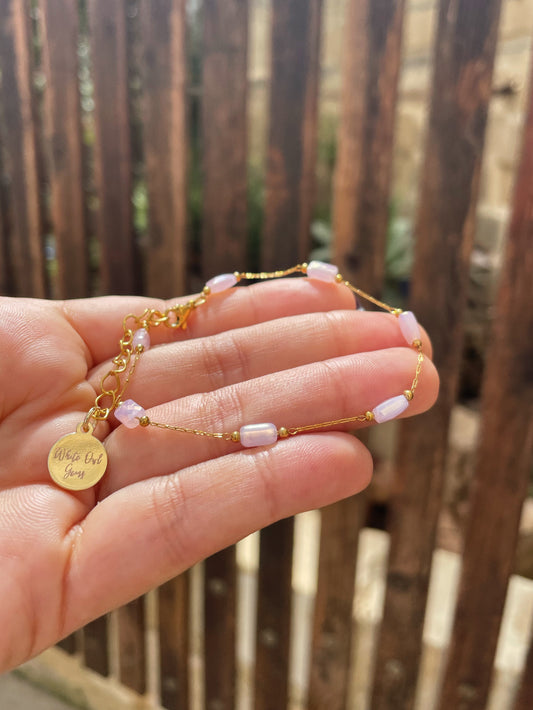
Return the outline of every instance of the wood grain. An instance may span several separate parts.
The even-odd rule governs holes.
[[[247,252],[246,236],[247,220],[247,117],[246,109],[247,81],[248,5],[247,0],[205,0],[203,7],[203,24],[202,127],[203,173],[203,216],[202,265],[204,276],[208,278],[216,273],[246,270]]]
[[[310,247],[310,228],[313,208],[316,141],[320,32],[322,0],[272,0],[271,76],[268,148],[264,227],[262,250],[262,269],[281,269],[308,258]]]
[[[149,200],[149,224],[148,243],[143,258],[145,266],[145,291],[152,296],[168,298],[186,292],[187,249],[186,244],[186,175],[187,153],[186,116],[186,52],[185,29],[185,0],[160,0],[156,3],[145,1],[141,5],[141,30],[144,60],[144,146],[146,165],[146,176]]]
[[[101,293],[129,294],[138,290],[139,284],[136,272],[135,245],[132,238],[131,165],[128,99],[128,87],[125,3],[121,0],[87,0],[94,92],[95,148],[94,153],[96,190],[98,201],[98,208],[96,222],[97,236],[100,249],[99,270]]]
[[[189,710],[190,695],[188,665],[189,659],[189,574],[185,573],[159,587],[159,624],[160,646],[160,676],[162,705],[168,710]]]
[[[530,710],[533,706],[533,637],[532,635],[530,642],[529,648],[523,673],[513,710]]]
[[[294,529],[294,519],[290,518],[278,522],[261,531],[258,585],[256,656],[254,710],[281,710],[287,707],[288,699],[288,673],[291,623],[292,577],[292,560]]]
[[[108,616],[102,616],[86,625],[83,630],[83,652],[85,665],[89,668],[104,676],[108,676],[110,668],[108,649]]]
[[[457,606],[439,710],[453,707],[462,710],[484,710],[488,700],[494,659],[510,575],[513,570],[522,507],[528,489],[533,451],[533,312],[530,306],[533,275],[533,187],[531,181],[533,166],[533,82],[530,93],[521,162],[518,170],[505,258],[496,302],[490,349],[487,356],[481,403],[481,429],[470,501],[469,519],[466,532]]]
[[[57,263],[56,296],[60,298],[79,298],[89,295],[89,275],[87,238],[84,214],[84,206],[80,104],[77,57],[79,24],[77,5],[69,0],[42,0],[41,7],[43,48],[43,68],[46,76],[45,109],[45,126],[48,157],[48,173],[51,195],[52,228],[54,232]]]
[[[335,170],[333,223],[335,238],[335,261],[346,276],[360,287],[378,296],[384,280],[386,242],[389,213],[394,131],[402,39],[405,0],[387,0],[380,2],[351,0],[348,7],[344,46],[343,90],[338,142],[338,158]]]
[[[350,680],[349,676],[352,646],[352,618],[358,538],[366,517],[367,499],[363,493],[322,509],[321,514],[321,533],[317,590],[315,605],[312,648],[312,658],[308,706],[308,710],[345,710]]]
[[[472,3],[467,0],[440,0],[433,91],[416,233],[416,251],[412,283],[411,306],[432,337],[436,364],[441,376],[441,388],[438,403],[427,413],[400,425],[397,469],[399,492],[391,511],[391,543],[384,614],[378,648],[372,710],[397,710],[413,706],[420,655],[429,577],[437,522],[441,503],[444,463],[450,414],[456,395],[462,348],[462,317],[465,305],[470,256],[474,237],[475,216],[500,6],[499,0]]]
[[[9,232],[5,236],[10,264],[13,295],[23,296],[44,297],[47,291],[45,279],[38,163],[36,148],[35,112],[32,91],[32,58],[28,8],[24,0],[0,0],[0,65],[2,69],[2,78],[0,84],[0,102],[2,106],[5,169],[9,178]]]
[[[232,546],[207,559],[205,563],[205,605],[204,609],[205,629],[204,655],[205,659],[205,695],[206,707],[221,710],[233,710],[235,705],[236,671],[236,581],[237,570],[235,546]]]
[[[145,621],[144,598],[141,597],[118,609],[117,613],[119,646],[119,681],[141,694],[146,691],[146,661],[145,638]]]

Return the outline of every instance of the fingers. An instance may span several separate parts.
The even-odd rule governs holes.
[[[235,288],[222,294],[213,294],[204,305],[197,308],[189,319],[187,330],[176,332],[163,326],[152,332],[153,342],[166,342],[201,337],[269,320],[300,313],[354,308],[354,298],[349,291],[336,285],[313,282],[305,278],[297,279],[285,279],[257,284],[243,288]],[[157,308],[162,310],[172,304],[186,302],[188,298],[179,298],[167,303],[161,300],[137,297],[104,297],[99,298],[65,301],[57,306],[86,343],[91,353],[94,365],[117,355],[119,341],[122,336],[122,322],[125,315],[132,313],[139,315],[147,308]]]
[[[230,432],[247,423],[272,422],[278,427],[293,427],[362,414],[388,398],[400,394],[411,386],[416,364],[416,353],[408,348],[392,348],[369,353],[363,353],[316,362],[289,370],[246,381],[205,394],[194,395],[160,405],[147,412],[151,420],[210,431]],[[150,427],[131,430],[119,426],[106,441],[110,464],[100,492],[101,497],[142,478],[167,474],[210,458],[220,456],[239,445],[224,441],[175,432],[164,431]],[[416,414],[428,408],[435,400],[438,388],[438,378],[431,361],[425,360],[415,397],[404,415]],[[356,428],[354,423],[338,429]]]
[[[95,507],[87,517],[77,537],[65,586],[69,609],[65,633],[113,606],[117,606],[172,577],[208,555],[277,520],[307,509],[317,508],[360,491],[370,480],[372,464],[368,451],[358,440],[345,434],[327,433],[281,441],[278,446],[263,450],[241,450],[168,476],[140,482],[114,494]],[[79,619],[80,609],[84,610],[85,618]],[[113,545],[108,541],[111,530]]]
[[[146,408],[198,392],[208,392],[245,380],[319,361],[364,351],[372,351],[406,345],[396,318],[389,314],[337,310],[325,313],[315,313],[289,317],[232,330],[209,337],[152,348],[143,354],[125,397],[132,398]],[[92,371],[88,381],[98,390],[101,377],[109,370],[109,362]],[[425,336],[424,343],[426,352],[430,350],[429,341]]]

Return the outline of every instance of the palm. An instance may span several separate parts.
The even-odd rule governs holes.
[[[200,559],[275,520],[309,508],[321,506],[360,490],[370,480],[371,464],[365,448],[352,437],[336,431],[291,438],[266,449],[243,451],[233,444],[155,430],[127,430],[113,421],[100,423],[94,434],[105,441],[110,467],[99,487],[76,493],[59,488],[50,480],[46,463],[50,447],[62,435],[73,432],[95,400],[99,380],[117,351],[122,318],[128,311],[143,312],[147,299],[112,298],[70,302],[65,308],[54,302],[6,299],[0,300],[0,553],[2,569],[0,580],[2,643],[0,650],[0,671],[15,666],[83,624],[170,578]],[[401,339],[392,318],[379,314],[358,314],[341,310],[333,316],[321,312],[352,307],[350,297],[338,289],[288,281],[240,289],[195,312],[188,338],[167,332],[154,336],[159,343],[172,340],[175,344],[152,348],[142,359],[128,392],[160,420],[231,431],[248,420],[298,424],[354,414],[362,408],[352,402],[382,399],[404,389],[413,369],[413,353],[401,346]],[[437,376],[428,362],[411,413],[428,407],[436,396]],[[354,372],[360,379],[346,386]],[[358,329],[345,327],[355,318]]]

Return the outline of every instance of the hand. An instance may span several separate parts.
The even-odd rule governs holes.
[[[148,306],[162,306],[150,298],[109,297],[61,302],[0,298],[0,600],[0,672],[18,665],[82,625],[171,578],[212,553],[277,520],[355,494],[368,484],[373,466],[368,450],[345,430],[299,434],[259,449],[244,449],[238,444],[152,428],[125,429],[112,417],[96,426],[95,435],[105,442],[110,464],[99,486],[76,493],[59,488],[48,476],[47,458],[50,447],[60,437],[73,431],[93,404],[101,377],[118,351],[122,320],[127,312],[141,313]],[[356,415],[411,386],[417,354],[405,345],[395,318],[386,313],[354,312],[352,296],[344,289],[299,278],[259,284],[214,296],[190,316],[188,331],[151,330],[152,348],[142,356],[127,392],[154,420],[218,431],[232,431],[247,423],[268,422],[290,427]],[[426,359],[415,398],[404,415],[412,415],[429,408],[437,396],[438,378],[432,363]],[[428,339],[424,333],[425,354],[430,355]]]

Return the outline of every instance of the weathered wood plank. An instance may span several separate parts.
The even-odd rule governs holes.
[[[84,204],[80,107],[77,52],[79,25],[77,4],[67,0],[43,0],[41,7],[43,48],[43,68],[46,76],[45,109],[45,127],[48,152],[48,172],[51,195],[52,229],[54,233],[57,263],[56,296],[60,298],[77,298],[89,295],[89,278],[87,238],[84,215]]]
[[[186,176],[187,154],[186,121],[186,53],[185,30],[185,0],[160,0],[156,3],[144,1],[141,6],[141,30],[144,52],[144,145],[146,164],[146,175],[149,199],[149,233],[148,243],[143,260],[146,266],[145,291],[154,296],[167,298],[186,292],[186,271],[187,261],[186,238]]]
[[[130,135],[128,104],[128,85],[125,4],[123,0],[87,0],[94,92],[95,148],[94,153],[96,190],[98,201],[96,224],[97,236],[100,247],[100,292],[124,294],[135,292],[139,286],[136,271],[135,244],[132,238],[131,167]]]
[[[122,683],[141,694],[146,691],[146,666],[144,598],[141,597],[120,608],[117,612],[119,647],[119,678]]]
[[[86,625],[83,630],[83,649],[85,665],[104,676],[109,675],[108,632],[108,616],[102,616]]]
[[[530,710],[533,706],[533,636],[531,639],[524,670],[516,700],[514,705],[513,710]]]
[[[439,709],[481,710],[486,707],[491,681],[493,665],[510,574],[513,570],[522,506],[527,493],[533,453],[533,314],[531,307],[531,286],[533,278],[533,186],[531,180],[533,168],[533,85],[532,81],[522,154],[514,194],[513,209],[499,291],[496,301],[491,344],[487,357],[481,404],[481,430],[471,494],[468,526],[466,532],[457,607]]]
[[[188,668],[189,646],[189,574],[185,573],[159,587],[159,625],[160,647],[160,676],[162,705],[168,710],[188,710],[190,693]]]
[[[307,259],[310,247],[310,227],[313,205],[319,63],[320,28],[322,0],[272,0],[271,82],[269,117],[270,122],[266,182],[265,213],[262,249],[262,266],[266,269],[275,269]]]
[[[232,546],[207,559],[204,566],[205,574],[205,605],[204,610],[205,642],[204,647],[205,669],[205,700],[207,708],[217,708],[221,710],[233,710],[235,705],[236,679],[236,579],[237,570],[235,546]]]
[[[397,466],[399,493],[392,508],[391,543],[384,614],[378,649],[372,708],[376,710],[412,708],[420,656],[428,584],[437,520],[441,502],[444,461],[450,412],[456,396],[462,346],[462,323],[474,230],[475,215],[500,5],[499,0],[472,3],[468,0],[440,0],[433,92],[419,210],[416,230],[417,240],[412,286],[411,305],[432,336],[436,364],[441,376],[440,399],[431,411],[414,420],[401,422]]]
[[[255,683],[255,699],[254,710],[282,710],[288,706],[288,673],[291,623],[292,577],[292,561],[294,530],[294,518],[289,518],[278,522],[261,531],[258,583],[257,625]]]
[[[318,581],[315,605],[308,710],[345,710],[347,701],[352,643],[352,614],[359,533],[364,524],[367,508],[367,498],[363,493],[322,509],[321,514],[321,532]]]
[[[367,291],[377,294],[383,285],[393,151],[393,143],[405,0],[385,0],[378,2],[351,0],[348,9],[346,29],[342,108],[338,141],[338,159],[335,171],[335,182],[333,222],[335,238],[335,261],[346,276]]]
[[[248,0],[205,0],[203,7],[203,45],[202,138],[203,160],[203,220],[202,259],[203,271],[206,277],[221,272],[245,268],[247,253],[246,237],[247,221],[247,115],[246,111],[247,79]]]
[[[0,0],[0,65],[2,69],[2,78],[0,84],[0,100],[2,107],[5,169],[9,177],[9,211],[10,229],[6,239],[12,272],[11,276],[14,295],[44,297],[46,292],[42,235],[42,218],[39,191],[39,180],[32,89],[32,61],[28,6],[24,0]]]

